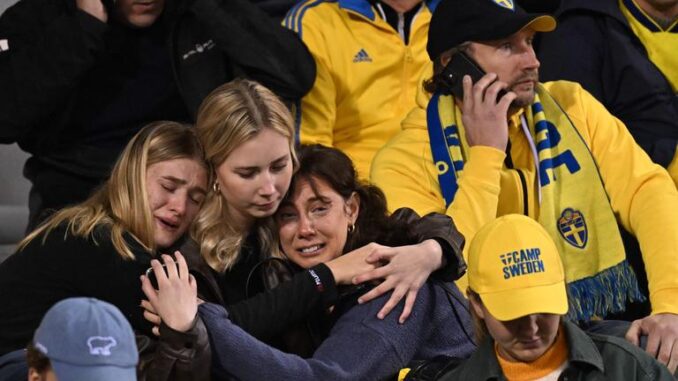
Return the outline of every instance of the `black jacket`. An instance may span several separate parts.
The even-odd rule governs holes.
[[[136,260],[124,260],[115,250],[111,242],[109,228],[98,227],[90,238],[84,238],[67,235],[65,225],[53,229],[42,244],[43,236],[37,237],[22,250],[11,256],[0,265],[0,349],[0,355],[26,347],[47,310],[59,301],[67,298],[84,296],[100,299],[115,305],[129,321],[137,336],[137,343],[140,353],[139,380],[209,380],[210,352],[204,325],[198,319],[189,332],[183,333],[174,331],[164,325],[160,327],[161,339],[155,340],[151,330],[151,324],[144,319],[140,302],[144,297],[139,278],[150,265],[151,255],[131,238],[127,240]]]
[[[667,368],[660,364],[641,349],[620,338],[594,334],[587,334],[571,322],[565,322],[563,326],[567,340],[569,350],[568,361],[568,366],[558,378],[562,381],[601,381],[605,380],[644,381],[669,381],[674,380]],[[470,380],[481,381],[505,381],[506,379],[497,360],[494,347],[494,341],[490,338],[485,340],[472,356],[461,365],[438,379],[442,381]]]
[[[555,31],[542,34],[538,49],[540,64],[541,79],[545,81],[564,79],[578,82],[598,99],[608,110],[625,124],[638,143],[650,156],[654,162],[666,167],[673,159],[678,141],[678,97],[673,91],[668,81],[658,68],[649,59],[645,47],[633,32],[619,8],[617,0],[563,0],[557,15],[558,25]]]
[[[154,25],[162,26],[166,54],[155,53],[167,72],[164,78],[176,85],[175,89],[161,89],[169,93],[179,93],[174,103],[163,104],[161,110],[134,109],[135,105],[127,105],[124,111],[134,115],[122,125],[116,124],[114,111],[109,130],[87,130],[88,126],[77,126],[77,120],[89,111],[81,105],[99,97],[108,97],[118,101],[116,84],[121,82],[108,77],[114,75],[132,79],[136,70],[134,54],[142,55],[146,52],[142,48],[132,49],[128,41],[115,38],[134,31],[122,31],[112,19],[106,24],[77,9],[73,0],[22,0],[0,16],[0,40],[6,39],[10,49],[0,52],[0,143],[18,142],[23,149],[33,154],[32,160],[64,172],[101,180],[107,176],[109,169],[128,140],[144,125],[155,120],[169,119],[184,113],[187,122],[193,120],[203,98],[216,87],[237,77],[243,77],[256,80],[290,102],[301,98],[312,86],[315,75],[315,64],[307,49],[294,33],[282,27],[247,0],[167,0],[162,16]],[[83,87],[91,88],[90,93],[82,94]]]

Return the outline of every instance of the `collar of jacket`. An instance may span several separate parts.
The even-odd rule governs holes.
[[[565,320],[563,326],[567,338],[569,354],[567,359],[571,363],[578,363],[588,366],[592,366],[597,368],[604,374],[604,366],[602,357],[594,343],[585,332],[580,329],[573,323]],[[468,369],[472,369],[474,374],[478,376],[477,380],[506,380],[496,357],[494,349],[494,341],[491,339],[487,339],[480,345],[476,351],[467,361],[464,367]]]
[[[373,21],[374,21],[376,16],[374,11],[369,1],[367,0],[338,0],[339,6],[340,8],[352,11],[357,13]],[[432,14],[441,0],[424,0],[425,4]]]

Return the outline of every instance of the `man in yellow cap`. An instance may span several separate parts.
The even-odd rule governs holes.
[[[620,338],[585,333],[574,324],[562,318],[568,309],[564,270],[557,248],[548,233],[539,223],[528,217],[514,214],[501,217],[483,227],[476,235],[470,246],[468,262],[469,298],[480,344],[476,352],[460,366],[442,377],[441,380],[558,380],[562,379],[583,380],[674,380],[666,368],[640,349]]]
[[[624,311],[629,302],[644,300],[633,270],[628,263],[618,224],[638,238],[648,279],[651,314],[635,321],[626,335],[635,344],[641,335],[648,335],[647,351],[674,371],[678,365],[678,217],[678,192],[667,172],[652,162],[643,150],[638,147],[624,125],[578,84],[562,81],[538,83],[539,66],[532,44],[535,34],[555,29],[555,21],[551,16],[526,12],[515,1],[483,0],[442,0],[432,16],[427,49],[434,67],[417,99],[418,105],[403,122],[403,129],[377,155],[372,165],[371,180],[385,192],[391,210],[408,206],[421,215],[433,212],[446,213],[452,217],[460,232],[470,241],[483,225],[502,215],[517,213],[532,217],[544,227],[554,241],[563,260],[569,296],[572,300],[569,316],[583,322]],[[474,81],[462,72],[447,72],[447,64],[464,57],[461,52],[487,74]],[[460,82],[464,85],[462,95],[453,95],[451,89]]]

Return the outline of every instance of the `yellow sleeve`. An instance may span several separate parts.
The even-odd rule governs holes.
[[[506,154],[495,148],[483,146],[474,146],[469,149],[469,156],[464,166],[464,170],[458,181],[458,188],[453,201],[447,209],[446,214],[452,217],[458,229],[467,240],[463,251],[464,259],[468,260],[468,250],[473,237],[479,229],[496,218],[499,199],[501,171]],[[464,276],[456,282],[458,287],[462,290],[466,290],[468,286],[467,276]]]
[[[582,108],[578,114],[565,109],[581,131],[584,136],[588,135],[590,149],[597,164],[614,212],[624,227],[638,238],[647,273],[653,314],[667,312],[678,313],[678,192],[674,183],[664,168],[652,162],[645,152],[637,145],[623,123],[610,114],[598,101],[578,85],[576,93],[579,98],[575,104]]]
[[[370,180],[384,192],[387,198],[388,208],[391,212],[403,207],[408,207],[414,210],[418,215],[425,215],[432,212],[445,213],[445,203],[440,194],[437,183],[437,179],[427,166],[423,149],[428,149],[423,142],[412,141],[410,136],[416,132],[410,131],[403,131],[377,153],[372,163]]]
[[[667,170],[672,179],[677,186],[678,186],[678,148],[677,146],[676,154],[667,168]]]
[[[459,188],[451,205],[447,208],[439,186],[436,169],[433,163],[426,126],[425,111],[420,107],[411,112],[403,123],[403,131],[388,143],[376,156],[371,169],[371,181],[383,190],[387,198],[389,210],[393,211],[402,207],[413,208],[420,216],[432,212],[445,213],[453,218],[456,226],[466,239],[464,254],[465,259],[470,240],[481,227],[496,218],[500,187],[500,179],[505,153],[494,148],[479,146],[471,147],[463,172],[458,181]],[[456,282],[462,291],[466,289],[466,276]]]
[[[328,25],[323,25],[322,14],[315,14],[320,10],[316,7],[310,7],[304,4],[290,12],[283,24],[298,33],[314,58],[316,65],[316,77],[312,89],[303,97],[297,111],[298,128],[301,144],[322,144],[326,146],[333,146],[333,132],[336,115],[336,89],[332,76],[329,49],[330,40],[326,34]],[[295,21],[288,24],[287,19]],[[298,17],[302,17],[299,24]],[[300,26],[301,30],[295,30]]]

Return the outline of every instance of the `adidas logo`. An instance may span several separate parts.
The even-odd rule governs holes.
[[[372,62],[372,59],[364,49],[360,49],[360,51],[354,56],[353,61],[354,63],[365,62]]]

